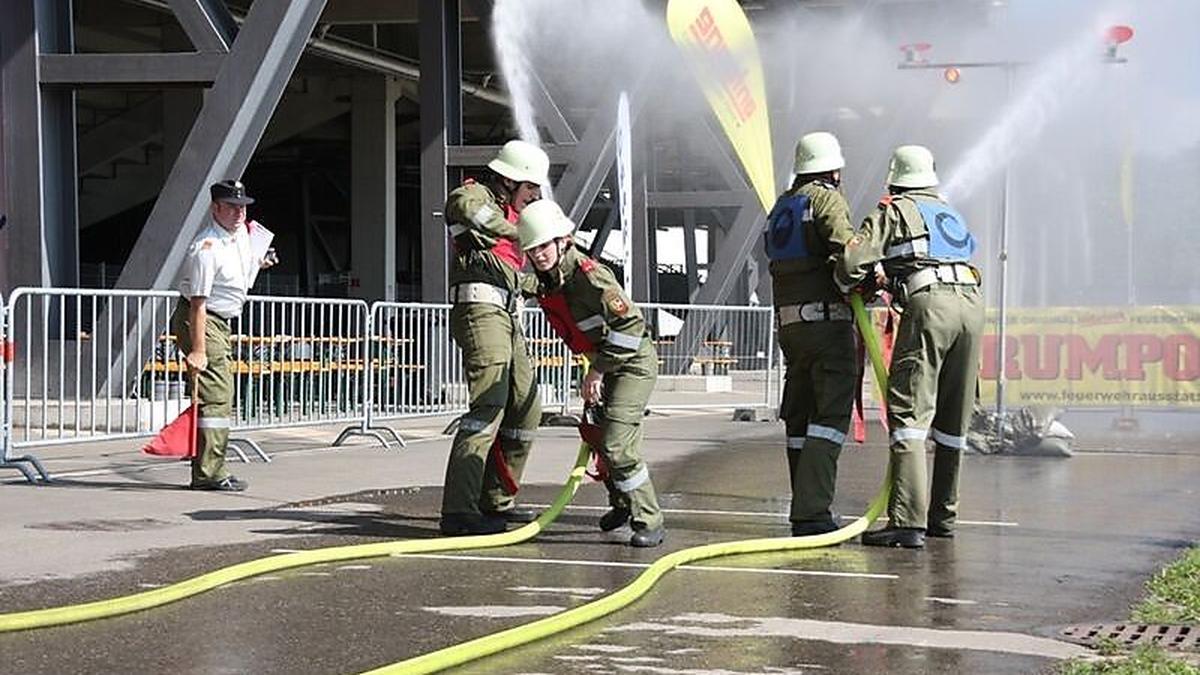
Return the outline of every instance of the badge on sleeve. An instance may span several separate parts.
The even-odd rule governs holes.
[[[617,316],[623,317],[629,312],[629,305],[619,290],[615,289],[611,289],[604,292],[603,297],[603,302],[611,313]]]

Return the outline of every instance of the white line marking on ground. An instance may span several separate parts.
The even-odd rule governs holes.
[[[576,644],[574,648],[583,651],[618,654],[630,652],[638,649],[637,647],[621,645],[599,644]]]
[[[951,598],[930,596],[925,598],[928,601],[939,604],[952,605],[974,605],[979,603],[973,600]]]
[[[766,517],[788,519],[788,514],[779,512],[721,510],[687,509],[678,509],[664,508],[662,512],[689,515],[701,515],[755,517]],[[1018,527],[1020,523],[1009,521],[957,520],[958,525],[1005,527]],[[606,506],[568,505],[565,510],[606,512],[610,507]],[[528,503],[524,505],[533,508],[550,508],[549,504]],[[854,520],[862,516],[841,516],[842,520]],[[887,517],[880,517],[880,522],[886,521]]]
[[[372,567],[371,565],[353,564],[348,565],[344,565],[334,568],[338,571],[370,570]]]
[[[143,582],[138,584],[138,587],[151,589],[164,587],[167,584],[159,583]]]
[[[435,607],[423,607],[421,610],[446,616],[497,618],[509,618],[531,616],[542,616],[551,615],[563,611],[566,607],[537,605],[527,606],[457,606]],[[405,612],[397,612],[398,615]]]
[[[279,554],[283,554],[298,553],[302,551],[297,549],[283,548],[274,548],[270,549],[270,553]]]
[[[641,563],[571,559],[533,558],[439,554],[412,554],[396,553],[391,557],[424,559],[519,563],[553,565],[567,565],[591,567],[612,567],[644,569],[649,567],[650,563]],[[732,572],[808,576],[824,576],[892,580],[898,579],[899,575],[889,574],[782,569],[771,568],[681,565],[678,570]]]
[[[773,617],[743,617],[712,613],[686,613],[662,621],[638,622],[608,629],[612,632],[651,632],[708,639],[753,637],[760,638],[784,637],[844,644],[861,644],[866,643],[1008,653],[1059,659],[1078,657],[1090,652],[1084,647],[1055,640],[1010,632],[932,629],[919,627],[891,626]]]
[[[519,586],[507,588],[507,590],[519,593],[534,595],[538,594],[567,595],[571,597],[592,597],[604,593],[607,589],[599,587],[571,588],[569,587],[542,587]]]

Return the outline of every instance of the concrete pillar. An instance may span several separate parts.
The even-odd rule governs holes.
[[[400,94],[400,85],[394,78],[380,75],[361,75],[354,78],[352,96],[351,268],[360,283],[352,292],[363,299],[393,301],[396,297],[396,141],[395,106]]]

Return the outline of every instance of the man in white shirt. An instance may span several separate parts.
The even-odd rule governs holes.
[[[179,289],[183,297],[172,316],[172,328],[191,374],[195,373],[199,405],[196,455],[192,459],[190,488],[204,490],[241,491],[246,489],[247,483],[230,474],[225,465],[225,452],[229,434],[234,386],[231,368],[232,359],[229,320],[238,316],[259,270],[275,263],[273,257],[258,260],[252,252],[246,219],[246,206],[254,202],[240,181],[224,180],[211,186],[211,218],[192,243],[183,264]]]

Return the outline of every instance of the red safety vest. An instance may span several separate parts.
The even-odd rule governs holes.
[[[548,322],[554,330],[564,341],[572,352],[577,354],[597,352],[596,346],[578,326],[570,311],[565,294],[560,290],[554,293],[539,296],[538,301],[543,310]],[[591,272],[596,264],[590,259],[586,258],[580,262],[580,268],[585,272]]]

